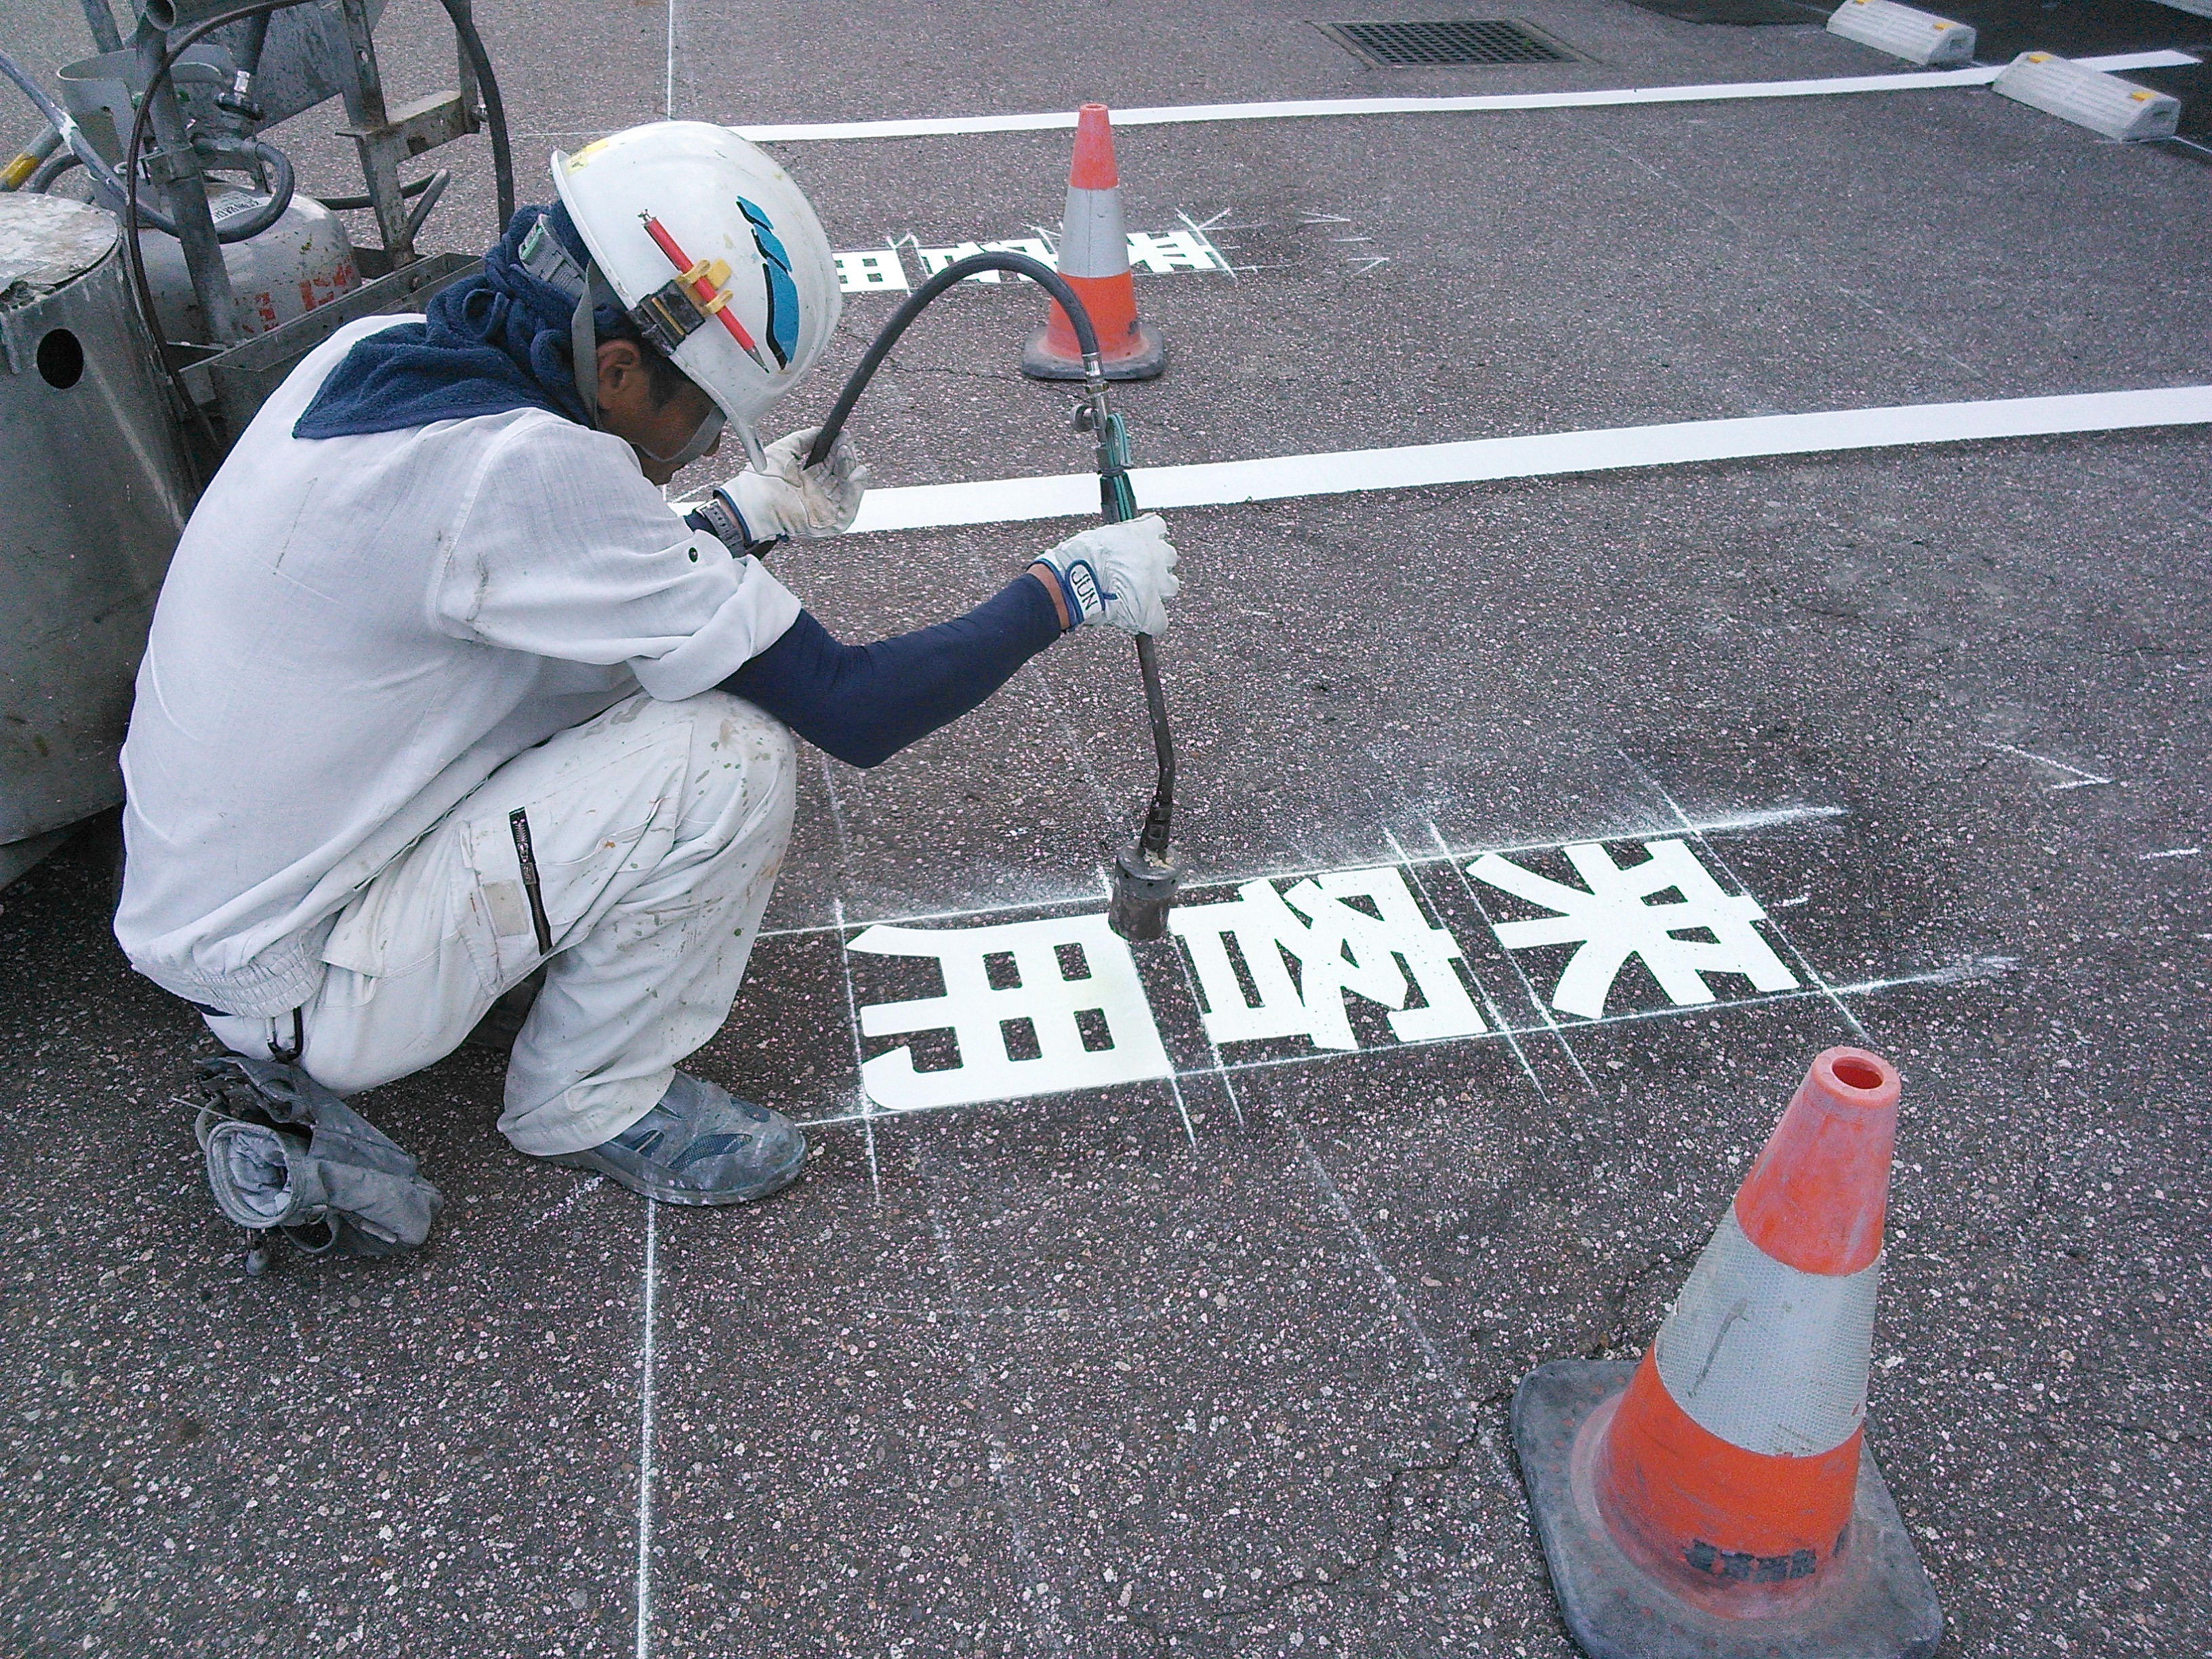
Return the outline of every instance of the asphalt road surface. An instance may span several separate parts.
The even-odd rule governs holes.
[[[473,1049],[356,1103],[421,1158],[449,1205],[429,1246],[405,1261],[242,1271],[240,1237],[210,1206],[178,1096],[207,1039],[192,1012],[128,971],[107,933],[107,855],[88,836],[7,892],[0,921],[0,1649],[12,1655],[1565,1655],[1504,1424],[1515,1382],[1543,1359],[1639,1354],[1812,1056],[1841,1041],[1887,1054],[1905,1079],[1869,1429],[1964,1656],[2200,1653],[2211,1625],[2206,1139],[2212,817],[2205,682],[2212,444],[2202,426],[1902,447],[1200,507],[1171,514],[1186,587],[1162,651],[1182,746],[1193,943],[1099,946],[1100,867],[1129,836],[1150,783],[1138,684],[1124,641],[1071,639],[973,716],[866,775],[808,753],[797,837],[744,994],[698,1069],[818,1127],[807,1177],[757,1209],[657,1212],[595,1178],[523,1161],[495,1136],[499,1062]],[[1119,147],[1130,228],[1199,236],[1214,267],[1138,276],[1172,367],[1122,397],[1140,464],[1206,462],[1680,422],[2197,385],[2212,364],[2212,174],[2187,145],[2124,148],[1978,88],[1124,128]],[[1904,67],[1806,24],[1699,24],[1614,0],[1416,9],[1530,21],[1580,55],[1550,64],[1371,70],[1284,4],[489,3],[480,9],[514,124],[525,200],[542,199],[544,152],[663,114],[751,125],[1267,100],[1526,92],[1887,74]],[[851,430],[886,487],[1080,471],[1066,396],[1016,372],[1040,296],[1011,283],[952,295],[899,349]],[[1057,222],[1068,135],[1036,131],[782,144],[841,249],[951,247]],[[1072,520],[862,535],[783,557],[784,578],[846,638],[916,626],[992,591]],[[1728,966],[1687,975],[1662,937],[1574,997],[1566,945],[1515,946],[1511,923],[1553,913],[1508,888],[1681,856]],[[1238,971],[1217,903],[1302,927],[1277,898],[1302,892],[1357,936],[1340,1025],[1229,1017],[1202,975]],[[2096,51],[2207,45],[2212,22],[2146,4],[1976,9],[1993,41],[2100,19]],[[436,9],[404,0],[386,21],[387,75],[404,94],[451,73]],[[819,415],[893,300],[860,292],[790,423]],[[489,240],[489,165],[472,146],[429,245]],[[49,66],[85,49],[48,11],[13,4],[6,43]],[[350,188],[327,111],[296,121],[306,187]],[[1118,998],[1100,1027],[1041,959]],[[938,1026],[867,1012],[945,996]],[[1633,931],[1632,896],[1584,928]]]

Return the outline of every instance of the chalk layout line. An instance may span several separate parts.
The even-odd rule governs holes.
[[[1826,1003],[1832,1008],[1843,1006],[1844,999],[1866,998],[1910,988],[1975,984],[2000,978],[2016,966],[2016,958],[1990,955],[1964,958],[1932,969],[1835,983],[1826,980],[1793,990],[1735,996],[1709,1004],[1636,1009],[1573,1022],[1575,1031],[1648,1024],[1796,1003]],[[1529,1023],[1500,1026],[1469,1036],[1408,1040],[1383,1048],[1328,1050],[1246,1060],[1222,1060],[1212,1066],[1179,1066],[1170,1075],[1178,1081],[1226,1080],[1238,1075],[1352,1062],[1414,1050],[1553,1037],[1559,1040],[1581,1075],[1581,1064],[1556,1024]],[[869,1123],[888,1133],[894,1127],[951,1112],[967,1112],[1001,1105],[1025,1105],[1097,1093],[1097,1088],[1087,1085],[886,1109],[834,1111],[792,1120],[807,1132]],[[1587,1085],[1595,1094],[1598,1088],[1593,1079]]]
[[[651,1555],[653,1521],[655,1427],[657,1260],[657,1204],[649,1200],[644,1206],[646,1224],[641,1279],[641,1336],[638,1361],[639,1438],[634,1593],[635,1619],[635,1659],[649,1659],[652,1650]]]

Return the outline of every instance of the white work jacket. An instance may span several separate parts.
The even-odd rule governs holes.
[[[383,316],[346,325],[301,363],[258,414],[202,498],[179,543],[156,608],[125,750],[126,877],[115,933],[137,969],[182,997],[237,1015],[282,1014],[312,997],[322,977],[321,944],[347,901],[506,760],[638,691],[675,701],[709,690],[783,635],[799,602],[759,564],[683,524],[623,441],[533,408],[375,434],[300,441],[291,428],[338,361],[362,337],[412,319]]]

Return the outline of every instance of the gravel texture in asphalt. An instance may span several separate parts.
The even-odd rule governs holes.
[[[1178,835],[1194,907],[1334,872],[1377,869],[1456,952],[1466,1034],[1407,1042],[1354,977],[1347,1048],[1210,1034],[1189,950],[1139,946],[1133,963],[1171,1075],[900,1113],[867,1098],[859,1068],[908,1046],[923,1076],[979,1061],[947,1034],[865,1035],[860,1009],[942,991],[930,965],[845,948],[867,923],[1045,924],[1091,912],[1151,784],[1141,702],[1125,641],[1066,641],[970,717],[866,775],[806,751],[797,835],[744,995],[696,1070],[817,1126],[807,1176],[758,1207],[655,1212],[601,1179],[521,1159],[496,1137],[499,1060],[473,1048],[356,1103],[420,1158],[448,1203],[429,1245],[404,1260],[241,1271],[240,1237],[213,1213],[178,1097],[207,1038],[191,1012],[128,971],[106,931],[112,855],[90,832],[0,898],[0,1650],[27,1655],[1566,1655],[1504,1425],[1514,1384],[1546,1358],[1640,1354],[1812,1056],[1841,1041],[1885,1053],[1905,1078],[1869,1429],[1963,1656],[2185,1653],[2209,1627],[2206,1134],[2212,819],[2204,686],[2212,452],[2202,427],[1869,452],[1189,509],[1171,515],[1186,586],[1162,650],[1183,760]],[[1204,227],[1233,270],[1138,277],[1172,367],[1121,396],[1139,462],[1164,465],[1727,416],[2193,384],[2207,379],[2212,210],[2195,151],[2120,147],[1981,90],[1844,98],[1129,128],[1119,145],[1130,228]],[[1290,98],[1517,91],[1882,73],[1899,66],[1808,24],[1699,25],[1613,0],[1530,0],[1510,9],[1581,53],[1572,63],[1370,71],[1288,5],[485,4],[527,200],[543,198],[543,153],[663,113],[743,124]],[[851,428],[881,484],[1076,471],[1066,391],[1023,380],[1014,358],[1042,300],[1013,283],[950,295],[898,349]],[[1629,957],[1595,1020],[1554,1006],[1572,945],[1510,948],[1498,928],[1548,913],[1471,870],[1486,849],[1564,884],[1578,843],[1627,866],[1671,840],[1725,893],[1756,899],[1763,974],[1713,972],[1696,1002]],[[1021,236],[1057,222],[1069,140],[1057,132],[782,145],[841,249]],[[857,538],[779,555],[782,577],[844,638],[910,629],[986,596],[1064,526],[1035,523]],[[2167,7],[1967,6],[1994,52],[2202,45],[2212,25]],[[404,94],[451,76],[438,9],[401,0],[386,13],[386,74]],[[859,294],[789,424],[817,418],[894,301]],[[472,249],[490,227],[489,160],[471,142],[428,245]],[[43,70],[87,50],[72,19],[10,4],[5,43]],[[306,188],[356,188],[329,110],[291,123]]]

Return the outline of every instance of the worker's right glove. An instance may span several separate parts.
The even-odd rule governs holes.
[[[714,492],[741,515],[750,542],[758,543],[787,537],[805,540],[825,538],[848,531],[857,515],[870,477],[868,468],[858,462],[842,436],[823,464],[808,467],[804,461],[819,430],[818,427],[795,431],[766,447],[767,471],[748,469]]]
[[[1163,635],[1169,625],[1165,601],[1176,596],[1181,584],[1173,572],[1178,557],[1158,514],[1148,514],[1129,521],[1099,526],[1079,533],[1037,557],[1033,565],[1047,568],[1057,581],[1072,623],[1111,625],[1133,634]]]

